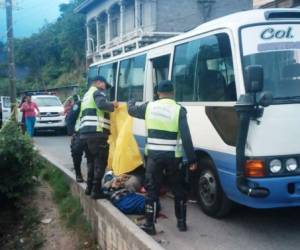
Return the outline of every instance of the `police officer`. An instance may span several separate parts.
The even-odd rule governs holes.
[[[80,98],[76,95],[73,96],[74,103],[67,117],[66,118],[68,130],[68,134],[71,134],[72,136],[70,148],[71,148],[71,154],[73,162],[76,177],[76,181],[80,183],[84,181],[83,180],[81,170],[81,165],[83,153],[85,148],[82,140],[80,140],[79,132],[80,118],[79,116],[81,103]],[[86,151],[85,153],[89,164],[89,159],[88,154]]]
[[[147,157],[146,166],[146,189],[147,191],[145,208],[146,222],[141,228],[151,235],[156,234],[154,223],[156,218],[156,211],[159,198],[159,192],[162,180],[163,171],[165,171],[169,184],[175,197],[174,204],[175,210],[175,214],[177,218],[177,226],[180,231],[187,231],[186,220],[186,192],[184,186],[184,177],[181,173],[182,161],[182,145],[188,159],[191,171],[196,169],[196,160],[186,115],[186,110],[173,100],[173,85],[171,81],[161,81],[158,85],[157,91],[159,99],[136,107],[134,100],[128,103],[128,111],[131,116],[141,119],[145,119],[146,127],[148,136],[147,137],[146,152]]]
[[[79,131],[81,140],[86,144],[86,150],[91,158],[91,162],[88,166],[87,187],[85,193],[95,199],[105,198],[105,195],[101,191],[101,183],[107,164],[108,154],[109,148],[107,140],[110,133],[110,121],[109,112],[113,112],[118,105],[117,101],[112,103],[107,101],[105,90],[111,86],[103,76],[96,76],[91,79],[91,86],[84,96],[81,103],[80,116],[80,127]]]

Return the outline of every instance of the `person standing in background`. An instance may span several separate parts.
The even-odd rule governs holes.
[[[34,127],[37,114],[39,117],[40,113],[39,108],[35,102],[32,102],[31,97],[30,95],[26,95],[26,100],[22,105],[20,110],[24,113],[23,114],[25,118],[25,122],[26,130],[29,136],[32,137],[33,137],[34,133]]]

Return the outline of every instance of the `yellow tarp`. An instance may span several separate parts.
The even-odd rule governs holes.
[[[111,125],[111,134],[109,138],[109,144],[110,146],[108,162],[108,167],[112,170],[115,175],[120,175],[134,170],[139,166],[143,164],[141,155],[136,141],[132,133],[133,121],[132,117],[130,117],[127,111],[127,104],[120,104],[118,108],[112,113],[110,117]]]

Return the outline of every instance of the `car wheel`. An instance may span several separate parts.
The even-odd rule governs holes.
[[[203,160],[199,162],[200,170],[198,179],[197,192],[197,196],[198,202],[203,212],[209,216],[217,218],[221,218],[229,214],[232,207],[232,203],[226,196],[221,186],[218,176],[211,160]]]

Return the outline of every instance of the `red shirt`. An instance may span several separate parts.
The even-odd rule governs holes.
[[[29,102],[24,102],[21,107],[21,111],[23,112],[25,118],[28,117],[36,117],[36,112],[35,112],[36,110],[39,111],[37,104],[33,102],[27,103]]]

